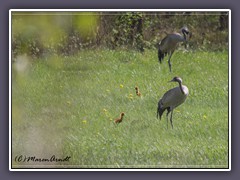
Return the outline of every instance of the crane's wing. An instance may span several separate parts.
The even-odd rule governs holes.
[[[176,87],[172,89],[171,89],[164,94],[162,98],[161,103],[163,107],[163,108],[172,107],[176,107],[183,103],[185,101],[186,97],[186,95],[182,94],[181,89],[180,91],[180,87]]]
[[[178,33],[171,33],[173,34],[168,34],[160,43],[160,50],[163,52],[169,52],[175,50],[176,47],[179,42],[181,42],[185,41],[184,37]]]

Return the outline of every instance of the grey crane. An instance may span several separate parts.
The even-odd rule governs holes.
[[[167,121],[167,128],[168,126],[168,115],[171,111],[171,115],[170,120],[172,128],[173,128],[172,118],[173,110],[180,105],[185,102],[186,99],[189,93],[187,86],[183,85],[182,84],[182,79],[179,77],[174,77],[170,82],[178,82],[179,84],[180,85],[167,91],[159,101],[158,103],[157,114],[157,118],[160,118],[161,121],[161,117],[165,110],[167,109],[167,115],[166,113]]]
[[[187,27],[184,27],[180,29],[182,34],[178,33],[167,34],[166,37],[163,38],[159,44],[158,53],[158,57],[160,64],[164,58],[168,53],[169,56],[168,62],[170,73],[171,71],[171,57],[175,50],[178,44],[178,43],[183,42],[187,43],[187,36],[188,34],[190,38],[191,37],[191,33],[189,31]],[[186,49],[186,45],[185,43],[185,47]]]

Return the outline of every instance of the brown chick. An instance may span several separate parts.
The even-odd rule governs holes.
[[[138,87],[136,85],[135,89],[136,91],[136,95],[140,97],[141,95],[141,94]]]
[[[124,114],[124,113],[123,111],[120,115],[120,117],[114,120],[116,121],[113,121],[117,124],[122,122]]]

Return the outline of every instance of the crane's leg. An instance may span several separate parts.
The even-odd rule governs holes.
[[[171,71],[171,60],[170,62],[171,57],[174,52],[175,51],[171,51],[169,57],[168,61],[169,67],[170,73]]]
[[[158,52],[158,58],[160,63],[162,63],[163,57],[164,59],[164,54],[160,49],[159,47]]]
[[[172,128],[173,129],[172,117],[173,111],[172,109],[171,114],[170,120]]]
[[[185,41],[184,44],[185,50],[187,50],[187,41]]]
[[[170,111],[170,108],[167,108],[167,112],[166,116],[167,120],[167,130],[168,128],[168,115]]]
[[[161,107],[160,102],[159,100],[157,111],[157,120],[159,118],[161,121],[161,116],[163,112],[161,112]]]
[[[168,111],[166,116],[167,124],[167,130],[168,128]]]

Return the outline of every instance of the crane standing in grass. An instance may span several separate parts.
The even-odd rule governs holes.
[[[164,58],[168,53],[169,56],[168,63],[169,65],[169,69],[171,73],[171,57],[175,50],[178,44],[178,43],[183,42],[187,43],[187,36],[188,34],[190,38],[191,37],[191,33],[189,31],[187,27],[184,27],[180,29],[182,34],[178,33],[167,34],[167,35],[159,44],[158,53],[158,57],[160,64]],[[186,49],[186,45],[185,43],[185,47]]]
[[[161,117],[164,111],[167,109],[167,128],[168,126],[168,115],[171,111],[171,115],[170,120],[172,128],[173,128],[172,118],[173,110],[180,105],[185,102],[186,99],[189,93],[187,86],[182,85],[182,79],[179,77],[175,77],[169,82],[178,82],[179,84],[179,86],[174,88],[167,91],[159,101],[158,103],[157,114],[157,118],[159,117],[161,120]]]

